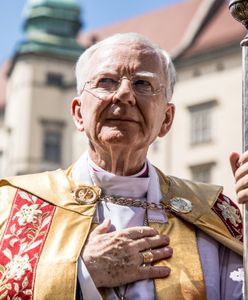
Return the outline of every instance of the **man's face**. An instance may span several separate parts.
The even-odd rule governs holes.
[[[158,55],[150,48],[138,43],[121,44],[106,45],[97,50],[92,56],[87,64],[88,69],[85,81],[97,81],[108,78],[118,80],[122,78],[119,90],[103,100],[96,96],[96,92],[86,85],[86,86],[80,97],[73,100],[72,106],[72,110],[76,124],[79,130],[84,131],[93,146],[98,147],[108,148],[112,146],[130,147],[135,150],[142,149],[147,149],[157,136],[164,136],[170,127],[173,119],[174,111],[174,105],[166,103],[165,96],[165,91],[163,87],[160,93],[150,96],[145,95],[141,96],[134,93],[130,79],[141,78],[142,80],[148,78],[156,88],[160,88],[160,84],[165,86],[165,79],[161,61]],[[80,111],[77,115],[77,106],[81,103]]]

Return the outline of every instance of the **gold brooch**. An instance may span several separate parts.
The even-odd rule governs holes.
[[[74,194],[75,199],[78,203],[83,204],[87,204],[87,205],[96,203],[97,202],[99,198],[101,193],[101,189],[100,188],[96,186],[80,185],[79,185],[75,191]]]
[[[191,212],[193,207],[191,201],[188,200],[184,198],[175,197],[175,198],[170,199],[170,206],[171,210],[175,212],[180,213],[186,214]]]

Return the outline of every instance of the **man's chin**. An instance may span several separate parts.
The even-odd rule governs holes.
[[[105,144],[122,144],[123,146],[124,147],[128,145],[130,146],[130,142],[131,144],[134,140],[134,138],[132,134],[130,133],[124,132],[117,130],[116,131],[112,131],[107,134],[104,134],[101,138],[102,142]]]

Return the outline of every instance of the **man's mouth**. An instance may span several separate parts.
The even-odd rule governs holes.
[[[110,121],[117,122],[130,122],[137,123],[139,122],[135,120],[130,118],[108,118],[105,120],[112,122]]]

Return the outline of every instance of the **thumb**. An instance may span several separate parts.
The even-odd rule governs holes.
[[[92,231],[91,236],[93,235],[97,235],[109,232],[110,228],[112,224],[111,225],[111,220],[109,219],[103,219],[105,220]]]
[[[229,160],[230,160],[230,164],[232,169],[233,174],[235,175],[236,170],[239,168],[240,164],[239,162],[240,154],[236,152],[232,152],[230,155]]]

